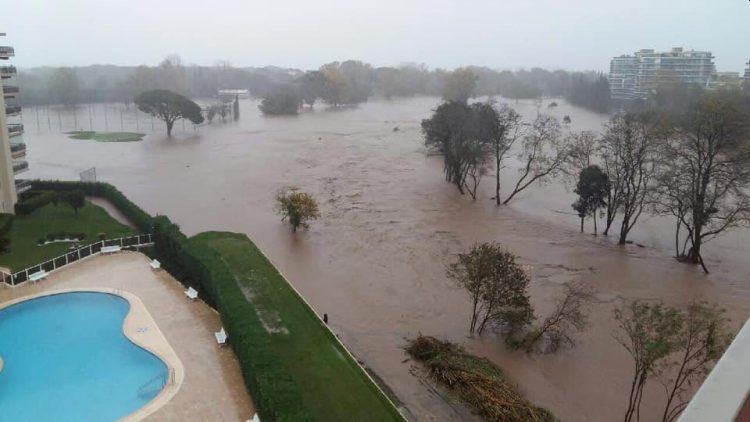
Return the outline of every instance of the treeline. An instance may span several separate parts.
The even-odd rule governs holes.
[[[674,246],[676,255],[680,260],[701,265],[708,272],[702,257],[702,246],[731,229],[750,224],[750,92],[717,90],[705,92],[693,101],[685,111],[677,113],[654,109],[617,113],[610,118],[601,135],[567,130],[556,118],[541,113],[526,123],[508,104],[498,108],[493,102],[466,103],[466,98],[447,98],[422,125],[426,146],[443,154],[445,179],[476,200],[480,181],[494,169],[496,204],[507,204],[517,195],[535,183],[544,183],[557,176],[571,176],[577,179],[576,193],[580,196],[573,206],[582,219],[603,215],[605,219],[605,235],[619,226],[619,244],[628,243],[631,231],[644,214],[671,216],[675,222]],[[521,164],[511,189],[501,200],[501,171],[510,155],[515,155]],[[453,83],[467,88],[473,80],[462,74]]]
[[[407,64],[391,67],[376,67],[364,62],[353,60],[329,63],[311,71],[277,67],[247,68],[233,67],[230,63],[221,62],[213,66],[184,65],[178,56],[169,56],[157,66],[130,66],[96,65],[81,67],[44,67],[19,70],[18,81],[21,91],[19,98],[22,105],[38,105],[57,104],[70,106],[90,102],[129,102],[141,92],[156,89],[167,89],[192,98],[211,98],[216,96],[218,90],[231,88],[248,89],[254,97],[265,98],[273,91],[289,93],[290,86],[302,104],[312,105],[317,99],[336,105],[361,103],[373,96],[389,98],[422,95],[440,96],[443,92],[446,79],[452,72],[444,69],[430,69],[423,65]],[[576,105],[603,112],[609,110],[609,89],[604,76],[593,72],[550,71],[538,68],[517,71],[497,70],[484,67],[471,66],[466,68],[476,75],[476,86],[471,96],[500,96],[512,99],[527,99],[544,97],[564,97]]]

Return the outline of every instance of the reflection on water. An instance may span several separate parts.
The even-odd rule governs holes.
[[[673,222],[660,218],[643,219],[631,235],[642,246],[617,247],[611,239],[579,234],[577,217],[570,212],[574,195],[560,183],[530,188],[508,207],[496,207],[492,201],[492,178],[482,181],[480,200],[472,202],[442,180],[442,158],[425,154],[418,124],[439,101],[433,97],[373,102],[351,109],[325,112],[323,105],[295,117],[262,118],[254,101],[242,101],[241,121],[180,130],[172,140],[164,138],[165,129],[157,120],[152,133],[148,116],[138,116],[138,130],[149,133],[142,142],[110,144],[69,139],[53,125],[35,124],[36,109],[24,110],[31,177],[76,179],[79,171],[96,165],[99,179],[114,184],[148,211],[170,215],[189,234],[211,229],[247,232],[321,314],[328,313],[333,328],[354,353],[381,375],[419,420],[446,419],[456,415],[455,409],[428,390],[412,375],[402,347],[404,338],[422,333],[463,343],[468,349],[499,363],[531,399],[565,420],[608,421],[623,408],[631,367],[625,351],[612,340],[612,308],[628,298],[660,298],[676,304],[699,298],[722,303],[738,326],[750,313],[748,285],[750,267],[740,246],[748,244],[748,231],[734,233],[706,246],[706,257],[713,272],[707,277],[696,268],[680,264],[670,257]],[[563,282],[578,278],[598,289],[598,301],[593,306],[592,324],[576,348],[546,357],[507,352],[497,338],[467,339],[468,298],[444,277],[444,263],[474,242],[497,240],[519,255],[533,277],[530,292],[538,314],[545,314]],[[292,234],[273,212],[273,194],[283,185],[296,185],[314,194],[321,202],[322,218],[309,231]],[[570,115],[573,129],[599,130],[606,117],[556,101],[560,106],[548,111],[545,102],[540,109],[558,116]],[[662,404],[661,390],[653,388],[643,406],[646,419],[658,413]],[[106,119],[109,130],[135,130],[135,112],[119,126],[119,113],[112,128],[109,116],[120,106],[109,106]],[[529,119],[537,112],[537,104],[523,101],[512,105]],[[104,112],[92,115],[91,128],[104,130]],[[511,184],[515,169],[505,169],[505,191]],[[64,116],[60,116],[61,128],[73,127]]]

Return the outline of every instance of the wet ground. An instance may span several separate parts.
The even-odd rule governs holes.
[[[677,263],[672,257],[673,221],[662,218],[644,219],[632,232],[632,239],[641,245],[616,246],[614,240],[578,233],[578,221],[570,207],[575,195],[558,182],[528,189],[508,206],[496,207],[492,200],[493,178],[482,181],[480,200],[473,202],[443,180],[442,157],[426,154],[418,124],[439,101],[433,97],[372,102],[351,109],[325,110],[322,106],[296,117],[261,117],[254,101],[243,101],[240,121],[197,128],[177,123],[175,137],[166,139],[163,126],[148,117],[117,106],[101,107],[81,107],[76,113],[29,109],[24,111],[30,168],[28,177],[77,179],[80,171],[94,166],[99,180],[112,183],[151,213],[167,214],[190,235],[207,229],[247,232],[320,313],[328,313],[333,328],[349,348],[386,381],[417,420],[446,420],[465,416],[458,405],[444,401],[416,377],[403,351],[404,339],[422,333],[462,343],[471,351],[497,361],[533,402],[549,408],[564,421],[602,421],[619,419],[625,405],[631,367],[628,355],[613,339],[613,308],[631,298],[660,299],[677,305],[696,298],[717,302],[727,308],[737,329],[750,313],[750,262],[746,261],[750,232],[738,231],[707,245],[705,255],[712,274],[704,275],[699,268]],[[538,316],[545,313],[565,282],[579,278],[599,291],[592,307],[591,327],[580,337],[577,347],[551,355],[532,355],[507,351],[497,337],[467,338],[470,307],[467,296],[445,277],[445,264],[476,241],[499,241],[520,257],[532,276],[530,291]],[[285,185],[295,185],[317,196],[323,216],[307,232],[291,233],[273,212],[273,197]],[[147,131],[143,142],[105,143],[69,139],[60,132],[77,128],[103,130]],[[573,129],[599,130],[607,117],[576,108],[556,99],[559,106],[548,111],[545,102],[540,109],[558,116],[570,115]],[[662,410],[663,393],[656,383],[644,400],[642,412],[649,421]],[[533,118],[538,106],[531,101],[511,104],[527,118]],[[516,174],[512,165],[503,173],[506,193]]]

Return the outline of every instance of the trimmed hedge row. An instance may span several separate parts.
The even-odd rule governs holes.
[[[26,215],[30,214],[37,209],[53,202],[58,199],[58,193],[51,191],[43,191],[27,197],[23,199],[15,204],[15,211],[17,215]]]
[[[0,237],[4,237],[10,230],[13,222],[14,216],[13,214],[0,214]]]
[[[189,242],[186,236],[167,217],[159,216],[154,219],[153,230],[157,255],[166,270],[186,284],[193,287],[201,293],[203,297],[219,311],[223,324],[231,339],[231,344],[240,364],[244,380],[252,394],[255,405],[262,420],[275,421],[304,421],[313,420],[311,413],[305,408],[301,392],[272,348],[270,335],[261,322],[253,305],[248,302],[219,254],[207,246]]]
[[[118,209],[139,229],[147,232],[151,230],[152,224],[152,217],[142,209],[131,201],[115,187],[107,183],[99,182],[56,181],[44,181],[36,180],[32,182],[32,189],[58,192],[63,191],[80,190],[89,196],[102,197],[106,199]]]

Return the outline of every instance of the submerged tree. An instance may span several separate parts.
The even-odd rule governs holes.
[[[302,102],[312,108],[317,99],[324,97],[324,91],[326,88],[326,78],[322,72],[318,71],[307,71],[298,79],[299,89]]]
[[[500,109],[496,111],[496,117],[492,116],[487,117],[494,117],[495,121],[491,140],[494,152],[496,184],[495,191],[495,200],[497,205],[501,205],[500,188],[500,172],[504,166],[503,162],[518,139],[522,137],[524,125],[519,114],[512,108],[504,104]]]
[[[605,173],[596,165],[591,165],[580,172],[579,179],[574,192],[580,196],[572,206],[578,213],[581,220],[581,231],[583,234],[584,228],[584,219],[588,216],[593,217],[594,225],[594,234],[598,234],[597,227],[597,214],[600,208],[606,207],[606,200],[610,187],[609,179]]]
[[[714,305],[710,305],[704,302],[692,302],[683,313],[684,319],[678,340],[678,344],[676,352],[669,361],[662,364],[658,372],[659,380],[665,388],[667,399],[661,422],[672,422],[678,417],[688,404],[692,387],[702,381],[716,362],[721,357],[731,341],[732,337],[727,328],[728,320],[725,316],[725,311]]]
[[[198,124],[202,123],[204,119],[201,113],[201,108],[196,103],[185,97],[172,91],[158,89],[144,92],[137,96],[134,101],[142,112],[149,114],[162,120],[166,123],[167,129],[167,135],[171,137],[172,128],[175,122],[180,119],[188,119],[194,124]]]
[[[529,324],[533,318],[533,312],[526,289],[530,280],[514,255],[506,250],[497,242],[476,244],[466,253],[458,254],[457,261],[449,264],[446,272],[447,276],[470,293],[472,304],[472,313],[469,331],[481,335],[489,323],[493,322],[507,325],[510,329],[511,333]]]
[[[347,104],[351,102],[352,86],[346,75],[342,72],[337,63],[332,63],[321,67],[320,71],[325,79],[322,92],[321,97],[325,102],[335,107],[343,104]]]
[[[590,303],[593,298],[594,291],[578,282],[572,282],[565,285],[564,292],[557,300],[553,311],[544,319],[540,325],[530,330],[520,343],[527,352],[531,352],[539,341],[546,336],[551,342],[552,350],[557,349],[561,344],[574,345],[576,340],[572,337],[574,331],[581,332],[588,326],[588,311],[585,306]]]
[[[309,193],[301,192],[296,188],[286,188],[279,192],[276,197],[276,208],[278,213],[282,215],[282,221],[288,221],[292,228],[292,232],[296,232],[299,227],[309,228],[309,221],[319,218],[320,214],[317,201]]]
[[[258,107],[264,115],[297,115],[301,101],[298,91],[293,85],[280,85],[272,89],[263,99]]]
[[[536,118],[523,138],[522,152],[518,155],[522,166],[519,170],[520,175],[512,192],[504,199],[503,204],[507,204],[518,194],[537,181],[542,182],[562,171],[564,165],[567,161],[570,154],[570,147],[561,140],[561,127],[559,121],[552,116],[540,114]]]
[[[639,413],[645,385],[648,378],[654,376],[655,372],[660,361],[676,351],[680,342],[680,334],[683,322],[682,316],[679,310],[656,303],[652,304],[638,301],[634,301],[623,309],[615,309],[615,318],[618,323],[619,331],[614,334],[615,340],[626,349],[633,359],[634,363],[634,371],[629,393],[628,402],[623,422],[639,421]]]
[[[479,183],[487,171],[486,167],[490,157],[493,140],[497,138],[497,114],[491,104],[476,103],[471,105],[461,102],[448,102],[440,105],[435,111],[432,117],[422,121],[422,131],[425,137],[425,144],[429,147],[433,148],[442,153],[444,158],[444,169],[446,180],[454,184],[462,195],[466,192],[475,200]]]
[[[602,164],[610,182],[610,190],[607,199],[606,227],[603,234],[607,235],[618,214],[622,218],[619,241],[620,244],[626,244],[628,235],[637,222],[653,192],[656,173],[657,151],[658,143],[665,135],[662,117],[652,112],[618,114],[610,119],[602,139]]]
[[[717,92],[704,95],[682,118],[677,131],[664,145],[657,210],[677,217],[676,245],[678,257],[690,263],[700,263],[705,272],[709,272],[701,256],[702,245],[729,230],[750,222],[750,144],[747,140],[749,118],[741,103],[741,98],[737,93]],[[683,229],[687,232],[682,251],[679,251],[679,234]]]

